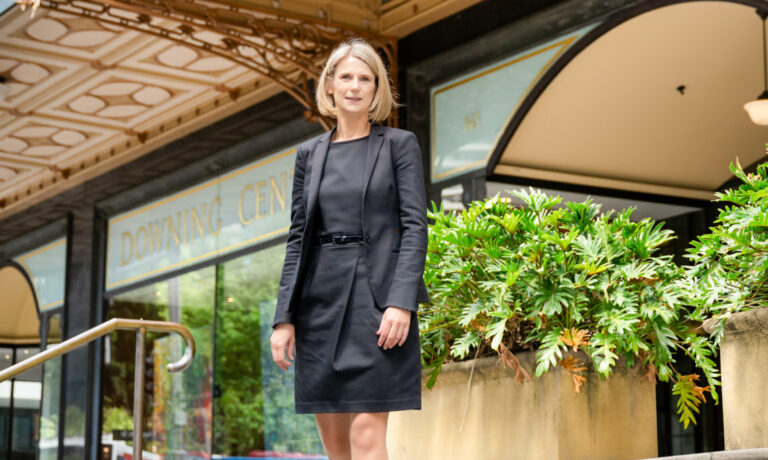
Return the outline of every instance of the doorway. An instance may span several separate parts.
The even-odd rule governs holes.
[[[43,366],[37,366],[8,381],[0,382],[0,460],[33,460],[37,459],[41,428],[41,408],[43,381]],[[39,315],[33,288],[24,273],[13,264],[0,267],[0,309],[2,320],[0,324],[0,369],[4,369],[39,352],[41,344]]]

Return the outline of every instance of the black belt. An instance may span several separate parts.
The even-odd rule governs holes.
[[[326,244],[330,243],[337,244],[342,244],[364,242],[364,237],[360,234],[334,234],[317,238],[317,244]]]

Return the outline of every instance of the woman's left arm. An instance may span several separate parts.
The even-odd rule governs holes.
[[[428,239],[426,208],[426,201],[421,152],[416,136],[407,131],[399,146],[393,149],[397,197],[398,197],[401,238],[400,249],[393,279],[387,298],[386,305],[416,312],[418,308],[418,292],[422,282]]]
[[[400,249],[394,274],[386,302],[387,307],[383,315],[378,332],[379,337],[378,346],[389,349],[396,345],[401,346],[406,341],[410,327],[411,317],[418,309],[418,292],[423,279],[423,274],[427,245],[427,234],[426,199],[424,183],[421,152],[415,135],[407,131],[406,136],[393,151],[395,182],[398,200],[401,235]]]

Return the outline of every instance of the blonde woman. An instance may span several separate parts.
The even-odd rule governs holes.
[[[295,361],[295,404],[297,413],[314,413],[322,441],[330,460],[387,459],[386,430],[389,411],[421,409],[420,352],[416,312],[419,304],[428,300],[423,278],[427,241],[426,201],[419,145],[413,133],[380,125],[396,105],[385,66],[376,51],[363,40],[354,40],[340,44],[330,55],[318,82],[316,96],[320,113],[337,119],[335,129],[299,145],[295,166],[290,227],[271,340],[273,359],[284,371]]]

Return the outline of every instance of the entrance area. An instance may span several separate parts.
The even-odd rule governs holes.
[[[239,458],[246,457],[325,458],[312,416],[295,414],[293,408],[293,374],[283,372],[272,363],[269,340],[285,246],[277,244],[240,257],[126,291],[110,297],[108,301],[107,317],[138,318],[179,322],[189,328],[196,340],[197,352],[191,367],[178,374],[170,374],[165,369],[166,364],[177,359],[183,351],[181,339],[175,336],[151,335],[147,336],[145,417],[140,428],[133,426],[133,387],[135,340],[134,334],[113,333],[105,345],[103,393],[102,452],[108,452],[111,459],[122,459],[131,454],[133,429],[141,429],[144,436],[144,459]]]
[[[28,460],[56,458],[56,450],[58,443],[58,411],[60,372],[60,360],[53,360],[45,365],[34,368],[9,381],[0,382],[0,460]],[[0,310],[3,319],[0,323],[0,369],[4,369],[36,354],[45,343],[56,343],[61,340],[60,314],[45,316],[48,326],[48,333],[45,342],[40,338],[40,319],[33,290],[26,276],[16,266],[5,266],[0,269]]]

